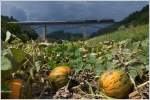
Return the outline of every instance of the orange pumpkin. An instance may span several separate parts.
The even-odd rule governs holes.
[[[10,98],[13,99],[19,99],[21,95],[21,90],[23,86],[23,80],[17,79],[13,79],[15,80],[10,80],[9,85],[11,91]]]
[[[102,74],[98,82],[99,84],[99,86],[100,90],[101,90],[107,95],[111,97],[117,98],[119,99],[123,98],[127,98],[129,93],[131,92],[133,85],[127,73],[124,72],[120,70],[116,70],[112,71],[108,71]]]
[[[68,76],[69,75],[71,74],[71,68],[67,66],[60,66],[55,68],[50,72],[49,77],[50,81],[51,81],[53,86],[57,88],[60,88],[66,85],[69,79]]]

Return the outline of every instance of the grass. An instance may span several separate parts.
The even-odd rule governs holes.
[[[121,28],[116,31],[111,33],[107,33],[103,35],[92,38],[88,40],[87,41],[88,44],[91,45],[95,45],[95,46],[99,44],[99,42],[112,40],[117,41],[119,41],[127,39],[132,39],[134,41],[142,40],[148,37],[149,33],[149,28],[148,24],[144,25],[140,25],[135,27],[131,26],[128,28]]]

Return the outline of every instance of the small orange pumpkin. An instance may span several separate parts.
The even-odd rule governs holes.
[[[49,77],[49,78],[52,83],[52,85],[56,87],[56,88],[60,88],[66,85],[69,79],[68,76],[69,75],[71,74],[71,68],[67,66],[59,66],[55,68],[50,72]]]
[[[11,91],[10,95],[10,99],[19,99],[21,95],[21,90],[23,86],[23,80],[17,79],[13,79],[15,80],[10,80],[9,82],[9,86]]]
[[[128,75],[128,74],[123,71],[119,70],[114,70],[112,71],[108,71],[102,74],[100,78],[99,79],[98,84],[99,82],[99,88],[107,95],[111,97],[122,99],[120,98],[127,98],[129,93],[131,92],[133,85]]]

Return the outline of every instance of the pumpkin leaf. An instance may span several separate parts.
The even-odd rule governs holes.
[[[3,83],[2,82],[1,87],[2,92],[4,92],[9,93],[7,92],[11,90],[10,89],[8,85],[9,84]]]
[[[14,68],[14,66],[12,62],[13,62],[12,59],[9,58],[11,57],[10,54],[9,49],[4,49],[3,51],[2,49],[1,63],[1,74],[3,79],[8,78],[10,75]]]
[[[42,64],[41,61],[36,61],[35,64],[37,73],[38,71],[39,73],[40,68]]]
[[[17,63],[20,63],[26,59],[26,55],[25,52],[19,49],[14,48],[10,48],[11,50],[12,55]]]
[[[10,60],[7,56],[2,56],[2,60],[0,61],[2,61],[1,66],[1,70],[4,71],[10,70],[14,67],[13,66]]]
[[[5,42],[8,42],[9,41],[11,37],[11,33],[8,31],[6,31],[6,35]]]

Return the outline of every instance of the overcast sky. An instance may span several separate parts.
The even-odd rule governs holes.
[[[74,1],[76,2],[70,1],[63,2],[63,1],[58,2],[54,1],[19,1],[4,1],[1,3],[2,9],[1,8],[2,15],[5,15],[12,16],[18,20],[22,21],[31,20],[45,21],[50,20],[68,20],[87,19],[102,19],[111,18],[116,20],[117,21],[121,20],[127,16],[131,13],[135,11],[140,10],[146,5],[148,4],[148,1],[104,1],[91,2],[85,1]]]

